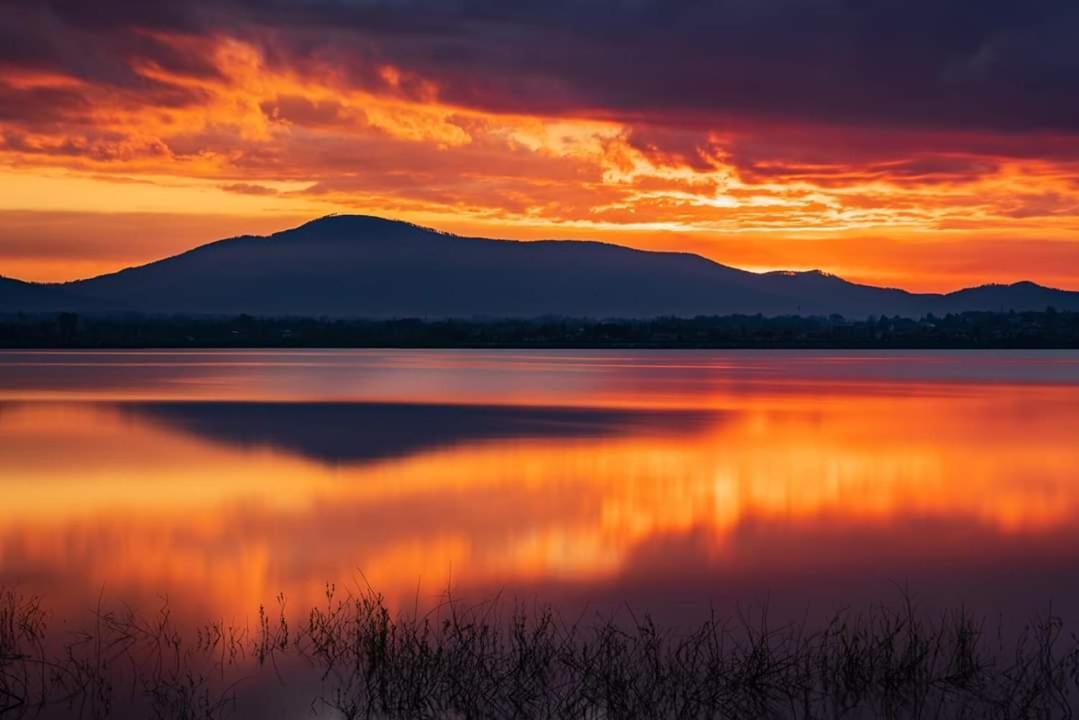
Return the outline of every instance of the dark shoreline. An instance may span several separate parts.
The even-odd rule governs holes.
[[[1037,312],[972,312],[919,318],[877,317],[850,321],[841,317],[798,317],[728,316],[634,320],[598,320],[566,318],[425,320],[420,318],[383,320],[324,318],[229,316],[78,315],[73,313],[0,316],[0,349],[285,348],[528,349],[1079,349],[1079,313],[1048,310]]]

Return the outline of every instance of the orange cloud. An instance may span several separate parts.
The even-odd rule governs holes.
[[[36,257],[26,228],[0,242],[0,274],[55,280],[153,259],[176,250],[176,244],[131,237],[121,253],[103,232],[131,212],[246,218],[249,231],[286,226],[296,218],[337,210],[385,214],[456,231],[520,238],[581,236],[652,248],[693,250],[723,262],[759,269],[818,267],[859,280],[923,289],[952,289],[965,283],[1028,279],[1079,288],[1079,157],[1025,157],[1012,139],[985,133],[952,142],[908,133],[868,140],[864,132],[849,132],[849,147],[827,127],[729,124],[725,127],[675,126],[605,113],[547,116],[497,112],[446,100],[438,79],[374,60],[361,82],[324,59],[282,64],[257,43],[222,34],[201,35],[140,31],[157,53],[131,56],[128,67],[138,82],[124,86],[87,80],[57,71],[26,70],[6,74],[0,88],[5,110],[0,117],[0,211],[48,222],[46,213],[80,212],[79,243],[61,243],[68,254],[58,259],[44,241]],[[244,223],[218,222],[221,235]],[[186,247],[208,239],[203,233],[186,239]]]

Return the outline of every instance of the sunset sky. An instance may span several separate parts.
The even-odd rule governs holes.
[[[276,231],[331,212],[357,212],[399,218],[460,233],[513,238],[593,238],[650,249],[694,251],[724,263],[755,270],[820,268],[855,280],[928,291],[1024,279],[1079,290],[1079,5],[1072,0],[575,0],[200,0],[166,3],[131,0],[8,0],[0,4],[0,276],[65,281],[155,259],[220,237]]]

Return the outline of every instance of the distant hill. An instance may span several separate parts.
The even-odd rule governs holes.
[[[35,284],[0,278],[0,312],[97,312],[122,310],[146,313],[237,314],[384,318],[407,317],[440,318],[572,316],[597,318],[753,314],[842,315],[853,318],[885,314],[911,317],[974,310],[1042,310],[1048,306],[1079,311],[1079,294],[1023,283],[985,286],[947,294],[918,294],[851,283],[821,272],[778,272],[759,274],[724,266],[694,254],[642,251],[600,242],[560,241],[521,242],[456,236],[406,223],[365,216],[330,216],[267,237],[243,236],[211,243],[173,257],[107,275],[64,284]]]
[[[30,313],[59,312],[70,310],[89,312],[105,311],[112,309],[108,304],[93,298],[82,296],[65,285],[31,283],[0,276],[0,312],[25,312]]]

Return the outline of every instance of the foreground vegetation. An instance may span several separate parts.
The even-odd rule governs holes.
[[[273,613],[261,608],[254,628],[237,629],[216,623],[183,632],[165,607],[156,617],[98,611],[89,631],[50,638],[48,619],[37,600],[8,592],[0,602],[0,717],[130,717],[185,718],[256,717],[247,701],[256,696],[302,696],[309,716],[347,718],[1069,718],[1079,683],[1079,642],[1053,617],[1030,624],[1010,642],[961,609],[927,620],[910,603],[858,613],[845,611],[820,628],[768,624],[766,612],[729,621],[710,616],[691,630],[665,630],[647,618],[567,622],[549,610],[503,612],[496,602],[468,608],[449,600],[427,615],[395,616],[374,592],[340,598],[328,587],[325,603],[294,623],[282,605]]]
[[[594,348],[1079,348],[1079,313],[1048,310],[1041,312],[1005,313],[965,313],[917,319],[887,318],[848,320],[843,318],[738,316],[597,321],[560,318],[528,320],[358,320],[295,318],[144,316],[13,315],[0,318],[0,347],[15,348],[244,347],[303,347]]]

